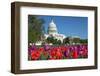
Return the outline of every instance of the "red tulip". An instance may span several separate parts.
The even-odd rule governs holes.
[[[78,58],[78,54],[76,50],[73,52],[73,58]]]
[[[54,57],[56,53],[54,50],[51,50],[50,55],[52,57]]]
[[[39,59],[40,55],[40,52],[38,51],[32,51],[31,56],[32,59],[35,60]]]
[[[62,54],[62,50],[61,50],[58,48],[55,54],[55,55],[57,59],[61,59],[63,55]]]

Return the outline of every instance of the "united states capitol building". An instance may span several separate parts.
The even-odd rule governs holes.
[[[44,34],[45,38],[46,39],[51,36],[53,36],[55,39],[60,40],[61,40],[62,43],[63,41],[63,40],[66,36],[63,34],[58,33],[58,30],[56,25],[53,20],[53,18],[49,24],[47,32],[47,34]]]
[[[44,34],[44,40],[48,39],[47,38],[52,36],[54,38],[61,41],[63,44],[63,40],[67,37],[63,34],[57,32],[60,30],[58,30],[56,25],[53,19],[52,19],[48,26],[47,33],[48,34]],[[42,41],[38,41],[37,40],[36,45],[40,45],[44,42]],[[78,36],[75,36],[71,37],[71,40],[75,38],[80,38]]]

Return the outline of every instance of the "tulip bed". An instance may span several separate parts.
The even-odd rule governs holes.
[[[51,46],[49,45],[39,46],[32,45],[28,47],[28,60],[50,60],[65,59],[72,59],[83,58],[87,58],[88,56],[88,50],[87,45],[71,45],[63,46],[65,45],[55,46]]]

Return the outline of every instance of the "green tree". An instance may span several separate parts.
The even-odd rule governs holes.
[[[58,40],[56,39],[54,39],[52,43],[55,45],[59,44],[58,43]]]
[[[59,45],[61,45],[61,40],[58,40],[57,43]]]
[[[73,42],[76,43],[80,43],[80,38],[73,38]]]
[[[28,40],[29,44],[30,42],[34,43],[39,40],[41,40],[41,38],[42,38],[45,31],[44,26],[43,27],[44,20],[39,18],[38,16],[30,15],[28,17]]]
[[[64,44],[69,44],[70,42],[70,38],[68,37],[66,37],[63,41]]]
[[[52,43],[54,45],[61,45],[61,40],[58,40],[51,36],[49,37],[48,37],[46,41],[48,42],[46,43]]]
[[[86,39],[80,39],[80,43],[83,44],[87,44],[88,42],[88,40]]]
[[[48,42],[46,43],[53,43],[54,41],[54,37],[50,36],[52,37],[48,37],[46,41]]]

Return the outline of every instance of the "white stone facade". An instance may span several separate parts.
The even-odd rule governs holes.
[[[63,40],[66,36],[63,34],[59,34],[58,31],[57,27],[53,20],[52,20],[49,25],[48,28],[48,34],[43,35],[45,36],[45,40],[46,39],[50,36],[52,35],[55,39],[60,40],[61,40],[62,43],[63,41]]]

